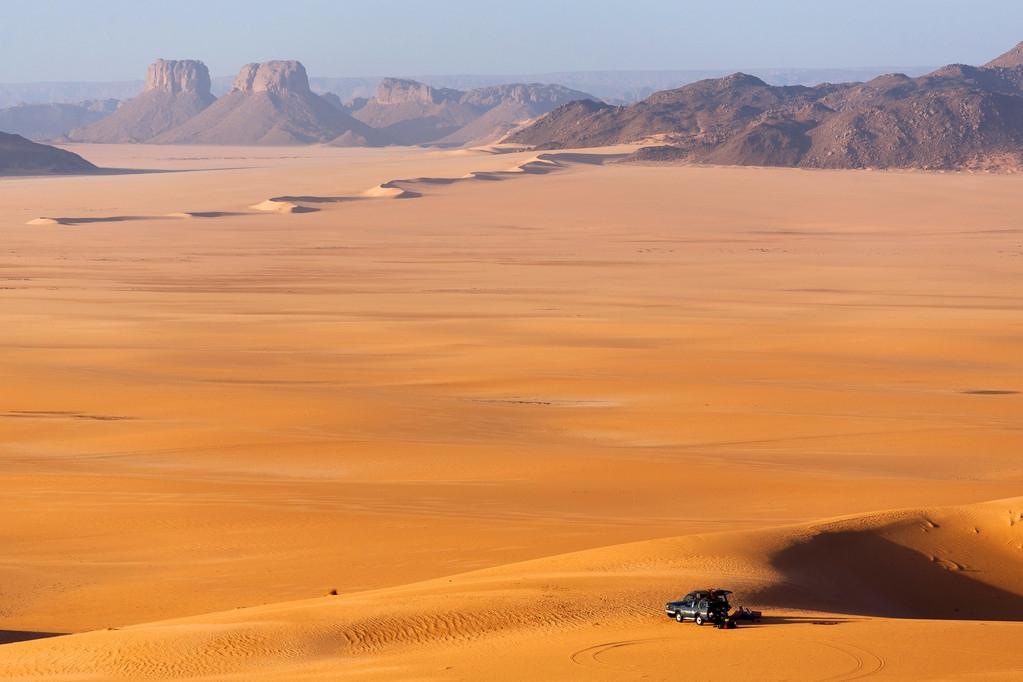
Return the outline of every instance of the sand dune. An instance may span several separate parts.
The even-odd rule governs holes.
[[[24,224],[31,225],[53,225],[72,226],[102,223],[109,223],[151,221],[171,218],[178,219],[193,219],[197,218],[208,219],[232,216],[244,215],[244,213],[233,211],[175,211],[161,215],[120,215],[65,217],[40,217],[29,220]],[[261,208],[256,210],[272,210],[282,212],[297,212],[295,211],[282,211],[271,201],[271,208]]]
[[[369,188],[358,195],[329,197],[306,196],[270,199],[250,207],[257,210],[283,212],[298,212],[316,210],[310,207],[302,207],[299,202],[322,204],[327,203],[339,203],[367,198],[408,199],[422,197],[431,186],[444,186],[474,180],[494,181],[517,176],[543,174],[563,169],[574,164],[601,165],[621,158],[625,155],[612,152],[599,153],[548,153],[532,156],[507,169],[496,171],[470,171],[458,177],[432,177],[428,176],[389,180]]]
[[[535,155],[507,169],[498,171],[470,171],[458,177],[422,177],[388,180],[355,195],[328,196],[301,195],[273,197],[248,206],[251,211],[288,214],[315,212],[321,210],[321,205],[337,204],[369,198],[409,199],[423,196],[425,189],[431,186],[449,185],[468,180],[499,180],[504,178],[530,174],[546,174],[574,164],[593,164],[598,165],[621,158],[623,154],[599,153],[550,153]],[[158,220],[162,218],[213,218],[244,215],[242,211],[173,211],[160,216],[125,216],[39,217],[26,221],[27,225],[58,225],[71,226],[84,224],[149,220]]]
[[[598,165],[599,157],[395,149],[109,146],[75,148],[104,166],[160,168],[184,172],[6,180],[0,184],[0,310],[6,325],[0,341],[0,501],[5,509],[0,592],[0,677],[16,679],[678,680],[676,661],[713,660],[702,679],[1014,679],[1019,676],[1020,453],[1023,193],[1015,176]],[[671,622],[659,611],[667,598],[708,583],[734,588],[739,600],[769,613],[762,624],[725,632]],[[389,178],[421,201],[372,201],[361,193]],[[38,215],[93,220],[77,229],[23,225]],[[260,198],[319,210],[299,215],[247,208]]]
[[[655,666],[673,645],[705,634],[665,621],[661,605],[689,585],[726,585],[736,590],[736,601],[768,610],[767,623],[752,628],[768,630],[774,647],[802,653],[802,636],[792,641],[787,625],[842,624],[828,618],[869,613],[896,618],[977,619],[1019,622],[1006,632],[1020,633],[1023,618],[1023,497],[977,505],[897,511],[769,530],[684,537],[615,546],[505,566],[397,588],[253,608],[134,627],[30,642],[0,649],[0,668],[10,677],[44,675],[52,679],[76,675],[152,679],[223,675],[318,680],[326,668],[338,676],[359,675],[370,656],[377,670],[394,670],[390,657],[416,652],[445,656],[452,673],[435,672],[428,677],[462,679],[458,670],[468,650],[512,647],[561,646],[560,659],[597,667],[610,657],[621,664]],[[897,641],[876,653],[840,639],[788,668],[789,674],[812,666],[818,676],[837,661],[839,670],[851,655],[863,675],[880,671],[886,658],[901,651]],[[574,649],[576,637],[597,627],[659,632],[658,638],[621,641]],[[738,658],[765,658],[771,651],[761,643],[738,653]],[[795,608],[825,611],[829,616],[791,615]],[[1023,662],[1017,649],[999,661]],[[521,680],[513,670],[492,677]],[[936,651],[932,656],[944,662],[956,659]],[[739,639],[744,632],[711,635]]]
[[[257,211],[261,211],[281,213],[299,213],[316,211],[316,209],[301,206],[295,202],[284,200],[271,198],[250,206],[250,208]]]

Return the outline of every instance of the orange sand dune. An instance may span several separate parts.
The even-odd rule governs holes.
[[[515,564],[402,587],[267,606],[13,645],[0,649],[0,665],[8,677],[168,679],[172,678],[269,679],[524,679],[521,660],[543,678],[586,679],[635,679],[652,672],[656,679],[677,679],[672,657],[715,653],[725,660],[704,660],[696,679],[730,679],[743,668],[758,679],[852,679],[873,674],[920,679],[971,672],[1016,674],[1023,671],[1023,654],[1013,640],[1023,632],[1023,498],[971,506],[901,511],[764,531],[746,531],[634,543]],[[738,601],[768,610],[765,620],[730,632],[678,625],[659,614],[662,603],[676,595],[680,581],[693,585],[730,584]],[[1004,647],[984,660],[964,660],[962,646],[976,646]],[[921,656],[927,638],[957,640],[954,650],[931,649]],[[840,616],[791,613],[793,605],[828,607]],[[847,616],[866,612],[923,620],[864,620]],[[1011,622],[982,623],[969,618]]]
[[[711,679],[786,679],[840,678],[876,672],[891,679],[1014,679],[1022,668],[1011,642],[1019,639],[1015,501],[971,506],[1020,495],[1023,398],[1023,179],[1011,176],[628,166],[562,156],[558,173],[517,173],[514,180],[420,183],[414,201],[351,201],[366,189],[399,178],[457,179],[526,165],[536,154],[445,153],[414,150],[188,148],[109,145],[73,149],[103,166],[176,172],[0,180],[0,386],[0,543],[0,642],[0,670],[24,677],[160,677],[430,679],[678,678],[662,661],[715,652],[725,657]],[[724,585],[787,620],[731,633],[677,626],[658,612],[666,597],[709,583]],[[313,210],[291,213],[249,209],[269,197]],[[25,225],[39,216],[74,217],[63,222]],[[28,641],[44,633],[93,633]],[[910,507],[888,518],[863,514]]]

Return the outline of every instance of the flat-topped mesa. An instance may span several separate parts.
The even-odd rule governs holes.
[[[233,90],[246,93],[265,92],[278,94],[291,93],[311,93],[306,68],[297,60],[274,60],[262,63],[251,63],[243,66],[234,82]]]
[[[375,97],[377,104],[400,104],[404,103],[439,104],[448,101],[454,101],[459,99],[463,93],[459,91],[445,88],[434,88],[426,84],[411,80],[396,78],[384,78],[378,85]]]
[[[153,139],[155,144],[214,144],[255,145],[334,144],[374,146],[390,143],[389,137],[350,117],[347,112],[311,90],[305,66],[294,60],[277,60],[248,64],[241,68],[234,82],[233,89],[193,118]]]
[[[461,101],[489,108],[510,103],[539,107],[538,113],[544,113],[560,105],[577,100],[593,99],[592,95],[555,84],[527,83],[514,83],[478,88],[467,91]]]
[[[205,96],[211,95],[211,83],[209,73],[205,64],[198,60],[171,60],[159,59],[148,67],[145,88],[145,92],[188,93],[195,93]]]
[[[126,102],[106,117],[68,133],[68,138],[73,141],[95,143],[145,143],[191,119],[214,102],[208,68],[199,60],[169,60],[159,59],[148,67],[144,92]]]

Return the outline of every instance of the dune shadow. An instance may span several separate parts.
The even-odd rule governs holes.
[[[133,175],[156,174],[167,174],[200,172],[234,170],[244,170],[254,168],[256,166],[226,166],[222,167],[200,168],[168,169],[125,168],[103,167],[84,173],[75,173],[75,175]]]
[[[99,168],[89,174],[95,175],[129,175],[152,174],[173,173],[184,172],[180,170],[170,169],[147,169],[125,168]]]
[[[867,616],[929,619],[1023,621],[1023,596],[979,581],[970,576],[968,568],[948,559],[926,555],[870,532],[854,531],[822,533],[784,549],[772,557],[771,564],[785,576],[785,581],[759,590],[749,596],[751,601],[779,607]]]
[[[118,216],[80,217],[66,217],[42,218],[31,221],[30,224],[42,224],[46,223],[70,226],[104,223],[113,223],[148,220],[164,220],[169,218],[165,216],[116,215]]]
[[[413,190],[408,189],[404,187],[399,187],[398,185],[394,185],[394,187],[397,187],[403,191],[394,197],[396,199],[413,199],[423,197],[423,193]]]
[[[247,215],[247,214],[239,212],[223,211],[192,211],[184,213],[188,216],[196,218],[214,218]]]
[[[998,396],[1007,395],[1017,395],[1021,392],[1015,390],[999,389],[974,389],[970,390],[961,391],[961,393],[968,395]]]
[[[629,154],[612,154],[561,152],[553,152],[540,155],[539,159],[548,159],[563,162],[592,165],[601,165],[626,158]]]
[[[529,162],[518,167],[518,171],[513,171],[509,174],[516,174],[544,175],[560,170],[560,167],[555,165],[548,165],[543,163]]]
[[[781,616],[764,616],[755,620],[738,620],[737,625],[744,628],[751,627],[759,627],[783,625],[796,625],[794,624],[827,626],[840,625],[851,622],[855,622],[859,619],[849,618],[831,618],[809,617]]]
[[[28,631],[0,630],[0,645],[62,636],[69,633]]]
[[[34,219],[28,222],[29,225],[55,225],[71,226],[109,223],[114,223],[138,221],[150,221],[195,218],[208,219],[235,216],[250,215],[246,213],[228,211],[185,211],[161,215],[124,215],[85,217],[66,216],[62,217],[42,217]],[[312,211],[318,209],[306,209]]]

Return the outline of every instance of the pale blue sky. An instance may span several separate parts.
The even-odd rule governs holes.
[[[146,65],[157,57],[203,59],[214,75],[232,75],[245,62],[294,57],[304,62],[311,74],[320,76],[531,73],[574,70],[793,67],[909,66],[984,62],[1023,40],[1023,0],[721,0],[700,2],[659,0],[371,0],[159,0],[0,0],[0,82],[55,80],[125,80],[142,78]]]

